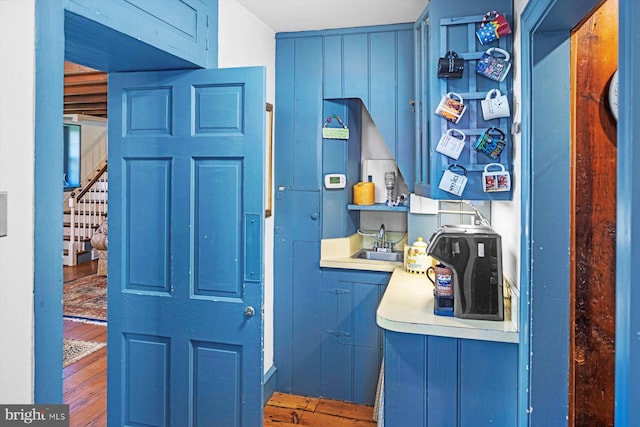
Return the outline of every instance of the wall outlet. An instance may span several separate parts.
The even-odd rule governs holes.
[[[3,237],[7,235],[7,218],[8,214],[7,201],[7,192],[0,192],[0,237]]]

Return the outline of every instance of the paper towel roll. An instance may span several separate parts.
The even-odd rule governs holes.
[[[354,204],[359,205],[373,205],[374,203],[375,187],[373,182],[359,182],[353,186],[353,196]]]

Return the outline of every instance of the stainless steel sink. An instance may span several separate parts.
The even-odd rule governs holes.
[[[378,251],[367,249],[363,249],[352,255],[352,258],[371,260],[385,261],[398,262],[403,262],[404,254],[400,252],[386,252]]]

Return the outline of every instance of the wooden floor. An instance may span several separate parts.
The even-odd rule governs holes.
[[[106,426],[106,374],[107,348],[104,347],[63,369],[63,381],[64,403],[69,404],[70,416],[70,426]],[[64,337],[88,341],[106,342],[107,338],[106,331],[106,326],[81,323],[64,320]]]
[[[83,358],[63,369],[63,383],[64,403],[69,404],[70,416],[70,426],[98,426],[102,427],[106,426],[106,346]],[[106,326],[89,324],[64,320],[64,337],[67,338],[88,341],[106,342],[107,338],[106,331]],[[97,270],[97,260],[72,267],[63,267],[64,282],[94,274]]]
[[[343,427],[364,426],[373,427],[377,425],[373,418],[373,407],[320,398],[313,398],[279,393],[275,393],[264,408],[264,426],[288,427],[297,425],[319,427]],[[91,426],[102,427],[106,426],[106,374],[107,348],[104,347],[72,364],[63,370],[64,402],[70,405],[70,427],[80,427]],[[88,324],[64,320],[64,337],[89,341],[107,342],[106,327],[102,325]],[[97,268],[96,261],[73,267],[64,267],[64,282],[95,273]]]
[[[264,408],[264,426],[283,427],[300,425],[318,427],[344,427],[363,426],[374,427],[378,425],[373,419],[373,407],[320,398],[312,398],[280,393],[274,393]]]

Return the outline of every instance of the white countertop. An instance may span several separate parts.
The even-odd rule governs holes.
[[[517,298],[509,300],[512,310],[505,309],[505,321],[490,321],[461,319],[453,317],[434,315],[433,310],[434,301],[432,284],[424,275],[414,274],[405,271],[401,262],[378,261],[352,258],[350,257],[369,243],[363,242],[363,236],[355,234],[344,238],[322,239],[321,244],[321,253],[320,266],[332,268],[392,272],[390,280],[377,311],[377,325],[391,331],[416,334],[504,342],[517,343],[519,338],[516,326],[509,316],[510,312],[517,310]]]
[[[514,343],[518,343],[518,331],[510,319],[499,321],[471,320],[452,317],[435,315],[433,311],[434,307],[433,286],[425,276],[406,272],[402,267],[395,268],[377,311],[377,324],[384,329],[398,332],[427,335]]]

